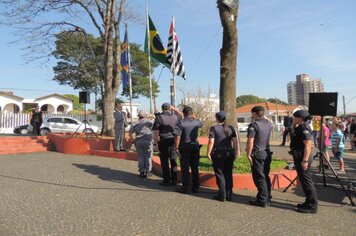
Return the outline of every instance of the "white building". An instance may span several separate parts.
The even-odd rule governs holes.
[[[200,109],[204,109],[205,112],[210,112],[215,114],[215,113],[219,111],[219,96],[218,98],[216,94],[208,94],[210,95],[205,97],[201,96],[202,97],[196,96],[197,97],[189,96],[185,97],[182,101],[182,104],[187,105],[199,110]]]
[[[133,121],[139,120],[138,119],[138,115],[139,109],[138,109],[141,105],[141,103],[132,102],[132,112],[131,116],[132,114]],[[130,113],[131,113],[130,110],[130,104],[129,102],[125,102],[121,104],[123,109],[123,112],[124,110],[127,114]]]
[[[14,95],[12,92],[4,92],[0,91],[0,112],[11,113],[19,113],[23,111],[27,108],[33,108],[39,106],[41,111],[48,113],[65,113],[70,112],[73,108],[73,101],[65,96],[58,94],[51,94],[46,96],[40,97],[33,99],[28,99]]]
[[[288,98],[288,103],[292,105],[293,105],[297,104],[297,99],[296,82],[294,81],[292,81],[287,84]]]
[[[292,81],[287,84],[288,102],[289,104],[296,105],[301,105],[308,106],[309,102],[309,93],[313,93],[324,92],[324,87],[321,79],[319,79],[311,80],[309,75],[307,74],[300,74],[296,76],[296,81]]]

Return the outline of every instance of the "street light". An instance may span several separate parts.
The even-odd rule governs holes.
[[[238,1],[240,0],[223,0],[222,2],[227,6],[232,9],[236,8],[238,4]]]

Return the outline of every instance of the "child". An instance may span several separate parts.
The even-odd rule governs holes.
[[[344,167],[344,163],[343,158],[345,145],[344,144],[344,135],[341,130],[343,129],[343,125],[341,122],[337,121],[338,122],[333,123],[333,131],[331,135],[332,151],[334,155],[334,157],[338,160],[339,166],[339,173],[343,174],[344,173],[345,173]]]

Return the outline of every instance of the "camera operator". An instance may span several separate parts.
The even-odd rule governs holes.
[[[318,205],[317,204],[317,196],[315,187],[312,178],[311,173],[310,166],[312,162],[311,151],[312,139],[313,141],[312,131],[310,127],[307,123],[311,118],[310,114],[304,110],[299,110],[293,113],[293,126],[291,134],[290,153],[293,155],[294,163],[297,173],[300,182],[306,198],[305,202],[301,204],[297,204],[298,212],[305,213],[316,213]]]

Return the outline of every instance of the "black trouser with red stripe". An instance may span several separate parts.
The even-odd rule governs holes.
[[[199,168],[198,170],[200,154],[199,153],[199,144],[197,143],[182,143],[179,148],[179,152],[181,155],[180,159],[181,165],[182,180],[182,184],[184,189],[189,191],[190,189],[190,181],[189,168],[191,169],[192,177],[193,188],[195,189],[199,188]]]
[[[302,186],[302,188],[306,197],[306,198],[305,202],[309,204],[309,206],[316,206],[317,204],[317,195],[314,183],[312,179],[312,174],[310,168],[313,158],[311,157],[309,158],[308,169],[303,171],[302,167],[302,163],[304,154],[301,150],[301,152],[293,151],[293,156],[295,168],[297,172],[298,178]]]
[[[258,201],[264,204],[268,204],[267,203],[271,197],[271,183],[269,175],[272,156],[270,151],[268,150],[257,150],[253,152],[252,157],[253,164],[251,167],[252,172],[253,180],[258,191],[256,198],[257,200]]]
[[[162,170],[163,180],[166,184],[171,182],[175,184],[177,183],[177,168],[176,153],[174,143],[174,138],[167,138],[165,139],[161,139],[158,144],[158,149],[159,147],[160,155],[159,153],[161,164]],[[170,163],[170,168],[169,165],[169,161]]]
[[[211,156],[212,156],[213,165],[214,173],[215,171],[216,180],[219,190],[218,197],[224,199],[227,197],[231,196],[233,189],[233,163],[235,158],[234,155],[234,150],[231,148],[223,148],[221,149],[213,149]]]

